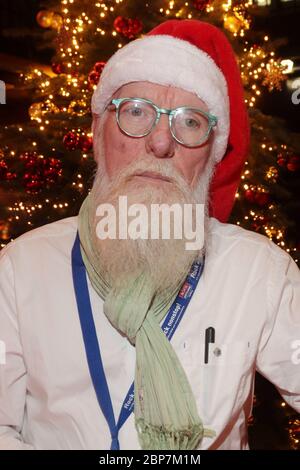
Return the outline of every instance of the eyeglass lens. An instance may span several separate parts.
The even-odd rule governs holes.
[[[145,135],[150,132],[156,120],[157,114],[155,107],[146,102],[134,100],[126,100],[120,104],[118,111],[118,118],[120,127],[122,128],[124,132],[134,136],[140,136]],[[195,145],[205,137],[209,128],[209,121],[207,117],[199,111],[189,108],[178,108],[172,118],[171,130],[177,139],[187,145]]]

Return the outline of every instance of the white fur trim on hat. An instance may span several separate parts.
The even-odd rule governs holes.
[[[154,35],[144,37],[131,42],[119,50],[110,58],[101,74],[101,78],[92,98],[92,113],[100,115],[104,111],[112,96],[121,86],[131,82],[146,81],[162,85],[171,85],[194,93],[206,103],[210,112],[218,118],[218,123],[214,131],[215,135],[211,153],[217,163],[222,159],[226,151],[230,127],[229,99],[226,80],[222,72],[211,57],[205,52],[187,41],[167,35]]]

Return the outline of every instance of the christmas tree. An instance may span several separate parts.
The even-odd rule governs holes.
[[[250,119],[252,133],[250,154],[246,163],[230,222],[266,235],[298,260],[300,252],[300,223],[295,216],[299,212],[300,200],[297,193],[300,184],[300,136],[288,131],[285,122],[281,119],[266,115],[260,109],[262,95],[280,89],[287,76],[286,66],[275,53],[280,41],[274,41],[263,32],[252,27],[257,9],[252,1],[211,0],[150,0],[145,2],[132,0],[52,0],[43,3],[35,21],[45,30],[44,42],[55,51],[49,70],[32,68],[20,77],[23,86],[30,90],[33,101],[28,110],[30,118],[29,122],[7,126],[0,130],[0,197],[2,201],[0,208],[0,244],[3,248],[10,240],[31,229],[59,219],[77,214],[81,204],[92,184],[95,167],[92,151],[91,116],[90,105],[91,95],[99,80],[105,63],[114,52],[130,41],[139,37],[167,18],[185,19],[192,18],[207,21],[221,28],[229,39],[235,51],[240,67]],[[287,424],[291,448],[298,448],[299,419],[289,410]]]

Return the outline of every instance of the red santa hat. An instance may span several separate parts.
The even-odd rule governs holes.
[[[102,113],[115,92],[124,84],[137,81],[147,81],[163,85],[172,85],[194,93],[206,103],[210,112],[218,118],[218,123],[215,129],[211,152],[211,157],[216,161],[216,169],[210,188],[210,215],[224,222],[228,219],[233,206],[242,170],[248,150],[250,137],[250,129],[247,111],[244,101],[244,93],[239,70],[233,50],[228,40],[221,30],[208,23],[196,20],[168,20],[155,28],[142,38],[131,42],[115,53],[109,60],[103,70],[100,81],[92,97],[92,112],[98,115]]]

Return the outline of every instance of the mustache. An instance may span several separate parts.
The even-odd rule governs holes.
[[[189,186],[182,174],[175,168],[171,162],[166,161],[143,159],[137,159],[129,165],[124,168],[116,175],[110,180],[110,185],[112,189],[119,185],[131,181],[132,178],[138,174],[149,173],[157,174],[163,179],[167,179],[170,183],[174,185],[179,189],[185,188],[185,190],[190,190]]]

